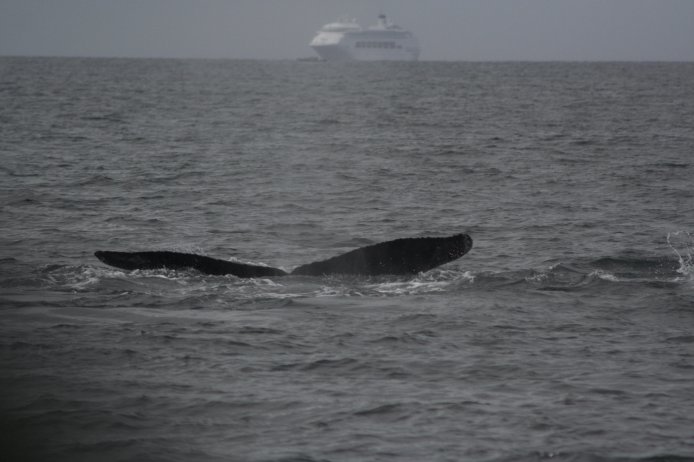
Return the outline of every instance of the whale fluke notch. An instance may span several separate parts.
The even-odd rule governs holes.
[[[332,258],[299,266],[288,274],[316,276],[335,274],[381,275],[387,274],[400,275],[414,274],[427,271],[461,257],[472,248],[472,240],[468,234],[459,234],[447,237],[435,237],[403,238],[362,247]],[[111,266],[127,270],[146,269],[182,269],[191,268],[205,274],[216,275],[225,275],[229,274],[242,278],[249,278],[288,275],[286,271],[276,268],[222,260],[195,254],[166,251],[122,252],[110,251],[98,251],[94,254],[99,260]]]

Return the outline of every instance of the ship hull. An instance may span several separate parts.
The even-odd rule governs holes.
[[[312,48],[321,58],[327,61],[417,61],[419,57],[419,51],[412,49],[402,49],[390,50],[368,49],[360,50],[353,46],[342,44],[330,44],[328,45],[313,45]]]

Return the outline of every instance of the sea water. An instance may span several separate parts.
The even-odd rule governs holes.
[[[279,61],[2,58],[0,62],[0,439],[6,460],[99,461],[680,461],[694,456],[694,63],[336,63]],[[244,279],[185,271],[125,271],[105,266],[92,255],[95,250],[175,250],[289,269],[369,244],[402,237],[441,236],[468,232],[475,242],[471,252],[457,261],[417,276],[341,276]]]

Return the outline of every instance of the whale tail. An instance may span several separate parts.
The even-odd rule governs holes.
[[[458,234],[453,236],[441,237],[403,238],[363,247],[329,259],[300,266],[289,274],[296,275],[320,276],[331,274],[352,274],[373,275],[392,274],[396,275],[413,274],[426,271],[459,258],[466,254],[472,247],[472,239],[466,234]],[[173,269],[182,269],[191,268],[206,274],[217,275],[225,275],[229,274],[242,278],[249,278],[288,275],[285,271],[277,268],[227,261],[194,254],[166,251],[122,252],[108,251],[98,251],[94,254],[99,260],[111,266],[127,270],[168,268]]]
[[[210,275],[224,275],[231,274],[241,278],[249,278],[287,275],[285,271],[277,268],[227,261],[194,254],[166,251],[123,252],[107,251],[96,251],[95,256],[102,262],[115,267],[128,270],[143,269],[159,269],[163,268],[174,269],[184,269],[191,268]]]
[[[329,259],[300,266],[292,271],[291,275],[306,275],[317,276],[329,274],[361,274],[370,275],[391,274],[400,275],[424,272],[459,258],[468,252],[472,247],[472,240],[469,235],[459,234],[448,237],[437,237],[405,238],[380,243],[356,249],[341,255]]]

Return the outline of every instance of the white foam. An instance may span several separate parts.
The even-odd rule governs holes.
[[[667,234],[667,242],[669,246],[677,256],[680,266],[677,270],[677,272],[683,275],[691,277],[694,275],[694,237],[688,232],[682,231],[672,232]]]

